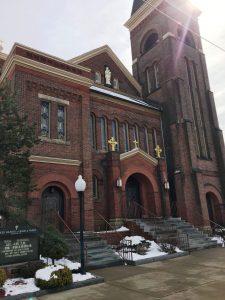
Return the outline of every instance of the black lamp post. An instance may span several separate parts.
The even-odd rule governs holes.
[[[80,202],[80,257],[81,267],[80,272],[83,276],[84,275],[86,274],[85,267],[84,245],[84,239],[83,235],[84,229],[84,192],[86,187],[86,183],[82,177],[83,176],[79,175],[77,180],[75,183],[75,188],[78,193]]]

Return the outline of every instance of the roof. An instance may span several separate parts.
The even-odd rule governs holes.
[[[144,3],[143,0],[134,0],[133,3],[133,5],[131,15],[133,15],[143,4]]]
[[[90,89],[90,90],[98,93],[101,94],[113,97],[124,101],[127,102],[142,106],[159,111],[162,111],[162,109],[161,105],[158,104],[153,101],[149,100],[145,100],[136,98],[126,95],[120,93],[113,90],[112,91],[104,88],[95,86],[91,86]]]

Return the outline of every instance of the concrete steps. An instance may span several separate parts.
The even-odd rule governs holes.
[[[191,224],[185,221],[180,218],[170,218],[168,219],[160,220],[154,219],[155,220],[147,219],[141,219],[135,220],[136,224],[145,232],[152,236],[155,240],[160,239],[167,239],[174,238],[178,235],[188,235],[189,247],[190,251],[204,249],[208,248],[217,247],[218,245],[216,241],[212,241],[206,234],[204,234]]]
[[[124,263],[120,256],[116,254],[114,250],[108,245],[106,241],[101,238],[98,234],[94,233],[84,233],[84,240],[85,246],[87,253],[87,260],[86,264],[87,270],[120,265]],[[80,251],[80,245],[77,241],[72,234],[68,233],[63,235],[69,247],[70,251],[68,257],[69,259],[79,261]],[[79,234],[75,233],[77,238],[79,241]]]

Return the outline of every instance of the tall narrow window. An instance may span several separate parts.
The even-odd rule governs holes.
[[[157,142],[158,144],[157,139],[157,135],[156,130],[154,127],[152,130],[153,145],[154,154],[156,155],[155,153],[155,149],[157,146]]]
[[[92,189],[93,199],[97,199],[98,197],[98,180],[96,176],[93,176],[92,179]]]
[[[144,131],[144,151],[147,153],[149,153],[149,145],[148,134],[148,130],[145,126]]]
[[[99,72],[95,72],[95,82],[99,84],[101,84],[101,73]]]
[[[119,135],[118,128],[118,124],[117,120],[113,120],[112,123],[112,135],[118,143],[116,146],[116,149],[118,152],[119,148]]]
[[[159,86],[159,72],[158,63],[154,63],[154,67],[153,65],[154,69],[154,76],[155,84],[155,88],[159,88],[160,84]]]
[[[107,138],[107,123],[106,118],[102,117],[100,118],[101,132],[101,138],[102,150],[106,150],[108,149]]]
[[[133,128],[133,141],[131,142],[136,142],[138,143],[134,143],[134,147],[137,148],[135,147],[139,147],[139,129],[137,125],[136,124]]]
[[[124,139],[124,148],[125,152],[128,152],[130,150],[129,139],[129,128],[128,123],[124,123],[123,125]]]
[[[91,144],[93,149],[96,149],[96,119],[94,114],[91,114],[90,128],[91,134]]]
[[[49,103],[45,101],[42,101],[41,104],[41,136],[45,137],[49,137],[50,130],[49,129]]]
[[[62,139],[61,140],[65,139],[65,107],[60,105],[58,105],[57,110],[57,119],[58,117],[57,124],[57,129],[58,139]]]
[[[146,73],[147,89],[149,94],[155,90],[160,87],[159,76],[159,72],[158,63],[154,63],[150,68],[147,68]]]

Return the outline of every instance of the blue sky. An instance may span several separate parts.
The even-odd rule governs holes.
[[[111,1],[99,0],[0,0],[0,40],[4,40],[4,52],[8,54],[15,41],[36,49],[62,58],[66,60],[103,45],[108,44],[131,72],[131,55],[129,37],[129,32],[123,25],[130,15],[133,0],[115,0]],[[204,50],[206,57],[208,67],[211,89],[215,94],[216,105],[221,129],[225,130],[225,53],[206,43],[203,43]],[[197,3],[198,1],[203,11],[200,21],[201,34],[208,39],[216,43],[225,48],[225,23],[224,12],[225,4],[220,0],[193,0]]]

